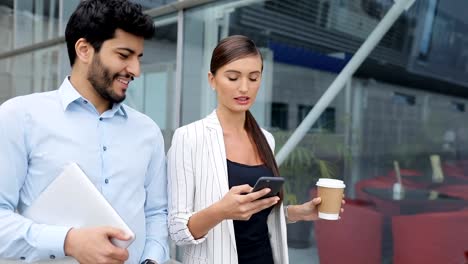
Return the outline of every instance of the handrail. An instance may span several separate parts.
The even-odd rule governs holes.
[[[394,4],[354,55],[344,68],[335,79],[315,105],[296,129],[291,136],[277,154],[276,158],[278,165],[281,165],[292,151],[303,138],[312,126],[337,95],[341,91],[345,84],[352,76],[382,38],[403,12],[408,9],[414,4],[415,0],[396,0]]]

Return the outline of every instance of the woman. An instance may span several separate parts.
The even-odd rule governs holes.
[[[252,187],[260,176],[279,176],[279,171],[273,154],[274,140],[271,134],[260,128],[249,110],[255,100],[261,81],[263,65],[261,54],[252,41],[246,37],[237,35],[223,39],[213,51],[208,79],[211,87],[217,94],[218,104],[216,110],[205,118],[180,128],[176,130],[168,156],[169,196],[169,228],[172,239],[179,245],[186,245],[183,263],[240,264],[256,263],[283,264],[289,263],[286,238],[286,221],[317,220],[316,205],[320,203],[320,198],[316,198],[304,204],[284,207],[281,202],[282,195],[259,199],[271,190],[267,188],[251,193]]]

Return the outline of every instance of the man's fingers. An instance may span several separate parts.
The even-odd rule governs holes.
[[[117,228],[111,227],[105,227],[105,229],[104,231],[109,238],[115,238],[115,239],[127,241],[127,240],[131,239],[131,236],[122,230]]]
[[[129,254],[127,249],[117,248],[119,247],[113,246],[111,249],[109,256],[113,259],[123,262],[127,260],[129,258]]]

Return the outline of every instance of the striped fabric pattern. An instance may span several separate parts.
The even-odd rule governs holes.
[[[215,111],[205,118],[180,128],[176,130],[168,154],[168,173],[169,213],[169,229],[171,237],[177,245],[185,245],[183,263],[190,264],[238,264],[233,221],[225,220],[210,230],[206,236],[196,240],[191,234],[187,226],[189,218],[196,212],[201,210],[220,200],[229,190],[227,171],[226,154],[222,129]],[[275,264],[288,264],[288,255],[286,237],[286,222],[282,205],[273,208],[267,220]],[[274,150],[274,140],[271,134],[264,130],[265,135],[270,145]]]

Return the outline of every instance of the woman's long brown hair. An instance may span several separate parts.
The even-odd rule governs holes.
[[[235,35],[228,37],[221,40],[216,47],[213,52],[210,65],[210,71],[214,76],[218,69],[227,64],[236,60],[252,56],[259,56],[263,62],[263,57],[253,41],[246,37],[241,35]],[[274,155],[262,130],[249,110],[246,113],[244,128],[245,128],[251,140],[254,144],[261,160],[268,168],[272,170],[274,176],[279,176],[279,170]],[[284,193],[282,189],[280,192],[280,199],[283,200]],[[263,63],[262,65],[262,71],[263,69]]]

